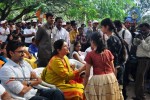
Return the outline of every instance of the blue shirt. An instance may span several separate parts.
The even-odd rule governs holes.
[[[29,53],[30,53],[34,55],[34,54],[38,52],[38,49],[36,45],[32,44],[29,46],[29,51],[28,49]]]

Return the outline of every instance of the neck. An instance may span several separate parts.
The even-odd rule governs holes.
[[[58,58],[59,56],[62,60],[64,57],[64,55],[60,54],[58,54]]]
[[[61,30],[61,27],[56,26],[58,30]]]
[[[108,37],[112,35],[112,32],[108,32],[106,33]]]
[[[15,62],[17,64],[21,63],[19,62],[21,61],[15,60],[12,58],[10,59]]]

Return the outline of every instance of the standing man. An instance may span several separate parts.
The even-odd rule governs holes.
[[[64,39],[68,44],[69,48],[70,46],[70,39],[69,32],[67,30],[62,27],[62,23],[63,21],[62,17],[57,17],[55,20],[55,24],[56,26],[54,28],[52,34],[53,32],[53,42],[54,42],[60,39]],[[52,43],[52,45],[53,45],[53,44]]]
[[[52,32],[54,24],[54,15],[51,13],[47,13],[46,16],[47,23],[44,25],[40,27],[39,28],[37,31],[35,38],[36,42],[36,44],[38,47],[38,66],[41,67],[46,67],[50,59],[52,52],[52,44],[53,36]]]
[[[134,100],[146,100],[144,92],[144,80],[145,74],[148,70],[150,67],[150,25],[148,23],[144,23],[139,25],[140,31],[140,32],[134,39],[134,44],[137,45],[137,50],[136,55],[138,58],[138,63],[136,76],[135,87],[135,92],[136,98],[135,96]]]

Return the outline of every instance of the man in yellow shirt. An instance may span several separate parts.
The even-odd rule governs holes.
[[[75,41],[76,37],[79,33],[77,27],[77,23],[75,22],[71,22],[72,30],[71,29],[69,36],[70,34],[70,44],[71,42],[70,49],[70,53],[72,53],[73,49],[73,45]]]

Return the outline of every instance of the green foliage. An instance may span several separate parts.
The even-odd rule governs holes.
[[[55,13],[57,17],[58,16],[61,16],[65,18],[65,20],[77,20],[81,22],[88,20],[92,20],[95,19],[100,20],[104,18],[109,17],[113,19],[118,19],[122,20],[126,15],[126,13],[130,8],[134,6],[133,0],[0,0],[0,16],[0,20],[7,19],[13,20],[15,21],[22,18],[22,16],[28,16],[35,17],[35,12],[40,8],[42,12],[42,13],[51,12]]]

